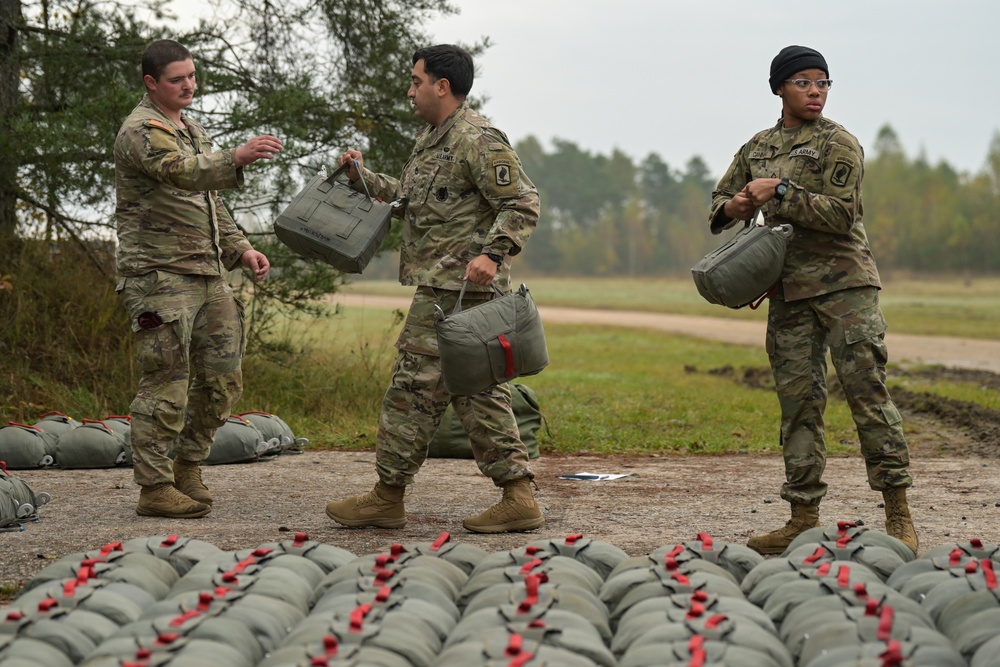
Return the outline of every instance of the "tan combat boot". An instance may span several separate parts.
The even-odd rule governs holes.
[[[918,546],[918,540],[908,506],[905,487],[895,487],[882,491],[884,501],[886,518],[885,526],[887,534],[900,540],[917,554]]]
[[[145,516],[175,518],[197,518],[208,514],[211,510],[210,506],[193,500],[179,491],[172,484],[167,483],[154,486],[142,486],[136,511],[138,515]]]
[[[531,487],[532,481],[526,477],[504,485],[502,499],[479,515],[465,519],[462,525],[469,531],[479,533],[521,532],[540,528],[545,522],[540,509],[535,500]]]
[[[190,461],[177,458],[173,463],[174,487],[193,500],[211,506],[213,502],[212,495],[203,482],[201,474],[201,463],[197,461]]]
[[[807,505],[792,503],[791,507],[792,517],[783,527],[764,535],[754,536],[748,540],[747,546],[763,555],[777,555],[783,553],[795,537],[809,529],[819,526],[819,505]]]
[[[405,487],[390,486],[379,481],[372,490],[364,494],[339,501],[334,501],[327,504],[325,513],[333,520],[347,527],[372,527],[393,529],[402,528],[406,525],[406,518],[403,499]]]

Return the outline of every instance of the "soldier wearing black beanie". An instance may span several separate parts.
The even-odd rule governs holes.
[[[793,45],[784,48],[775,56],[771,63],[769,83],[773,94],[777,94],[777,90],[790,75],[803,70],[813,68],[821,69],[829,79],[829,70],[825,58],[817,51],[808,47]]]
[[[885,384],[887,351],[884,338],[887,325],[879,304],[880,279],[863,224],[862,182],[864,173],[864,151],[855,136],[823,114],[832,84],[825,58],[814,49],[793,44],[782,49],[770,64],[770,90],[781,98],[781,116],[775,124],[757,133],[741,147],[713,193],[709,228],[715,233],[762,213],[767,227],[790,226],[795,232],[787,241],[779,279],[764,296],[769,296],[766,347],[781,415],[779,438],[786,472],[780,495],[790,505],[791,515],[785,525],[750,538],[746,545],[764,555],[781,555],[798,536],[820,525],[820,504],[828,489],[822,478],[826,463],[824,416],[829,394],[827,383],[829,353],[852,414],[871,490],[881,493],[886,517],[885,532],[917,554],[919,543],[906,494],[913,481],[909,471],[909,452],[899,412]],[[747,279],[762,267],[745,264]],[[740,262],[751,258],[752,253],[742,253]]]

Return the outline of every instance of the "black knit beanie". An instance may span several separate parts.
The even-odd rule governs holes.
[[[829,70],[825,59],[818,51],[804,46],[792,45],[784,48],[775,56],[771,63],[769,83],[773,94],[776,94],[777,90],[789,76],[804,69],[817,68],[823,70],[828,78]]]

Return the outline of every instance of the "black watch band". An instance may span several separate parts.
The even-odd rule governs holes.
[[[790,184],[789,178],[782,178],[780,182],[775,187],[775,193],[774,198],[781,202],[786,194]]]
[[[482,253],[483,254],[496,263],[498,267],[501,267],[503,263],[503,255],[497,253],[491,250],[487,250]]]

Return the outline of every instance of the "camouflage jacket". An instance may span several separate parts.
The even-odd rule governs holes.
[[[714,191],[710,219],[714,226],[736,224],[726,218],[722,207],[749,182],[759,178],[789,178],[790,186],[783,200],[772,199],[763,205],[761,213],[770,227],[790,222],[796,232],[787,250],[781,281],[783,299],[793,301],[860,286],[881,287],[875,260],[870,250],[862,221],[863,150],[855,137],[834,121],[821,117],[815,121],[806,123],[786,142],[782,136],[781,123],[758,133],[736,153],[732,163]]]
[[[216,190],[236,188],[243,184],[243,171],[234,164],[233,149],[213,153],[210,139],[200,125],[182,113],[185,128],[171,121],[146,95],[121,126],[114,147],[117,198],[116,211],[118,242],[117,266],[120,276],[140,275],[158,269],[180,274],[201,275],[221,275],[238,264],[239,257],[252,247],[226,209]]]
[[[487,246],[509,257],[519,253],[537,224],[539,213],[539,197],[505,135],[464,103],[438,127],[429,127],[421,133],[399,179],[365,170],[353,187],[360,192],[367,186],[372,196],[388,201],[404,197],[407,203],[399,210],[404,222],[402,233],[399,280],[401,284],[457,290],[461,288],[466,267]],[[506,291],[510,286],[510,261],[506,258],[494,281],[498,288]],[[487,291],[491,288],[470,284],[468,290]]]

